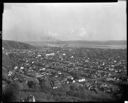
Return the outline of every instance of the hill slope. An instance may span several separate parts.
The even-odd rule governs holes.
[[[34,46],[38,46],[43,47],[43,46],[56,47],[82,47],[97,48],[126,48],[126,41],[121,40],[123,41],[81,41],[77,40],[79,41],[53,41],[55,42],[51,41],[52,42],[48,41],[44,41],[36,42],[37,41],[33,42],[35,41],[31,42],[26,42],[29,44]]]
[[[20,42],[7,40],[3,40],[2,43],[2,47],[4,47],[6,49],[33,49],[37,47],[32,46],[32,45]]]

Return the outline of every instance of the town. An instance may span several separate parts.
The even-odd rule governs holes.
[[[6,77],[9,81],[16,81],[20,83],[20,101],[25,101],[25,98],[30,95],[36,100],[34,101],[103,101],[106,99],[107,101],[112,100],[122,99],[121,98],[121,90],[118,84],[122,83],[126,83],[128,82],[127,75],[127,68],[126,53],[126,49],[114,49],[92,48],[82,48],[60,47],[46,47],[39,49],[5,49],[3,46],[2,51],[3,49],[3,54],[10,57],[13,62],[12,69],[7,71],[9,72],[8,73]],[[7,84],[3,82],[3,87]],[[4,66],[1,67],[4,68]]]

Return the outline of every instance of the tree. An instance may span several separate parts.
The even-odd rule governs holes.
[[[123,83],[125,84],[118,84],[120,89],[121,96],[120,100],[125,101],[123,100],[128,100],[128,84],[126,83],[127,84]]]
[[[17,82],[13,82],[11,83],[7,86],[3,92],[2,97],[3,102],[18,102],[19,100],[19,88],[20,90],[18,83]]]
[[[36,84],[35,85],[34,81],[28,81],[27,83],[29,88],[35,88]]]

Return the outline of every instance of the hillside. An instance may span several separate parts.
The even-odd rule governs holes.
[[[82,47],[86,48],[84,47],[91,48],[126,48],[126,41],[122,41],[124,40],[120,41],[45,41],[35,42],[37,41],[30,42],[26,42],[29,44],[34,46],[38,46],[42,47],[46,46],[53,47]]]
[[[2,66],[6,67],[7,68],[11,68],[12,66],[12,62],[13,62],[8,55],[2,54]]]
[[[25,43],[18,42],[14,41],[4,40],[2,42],[2,47],[4,47],[4,49],[34,49],[35,47]],[[10,55],[6,55],[5,52],[2,52],[2,67],[6,70],[4,71],[12,70],[14,65],[16,64],[16,62],[15,57],[13,57]]]
[[[122,40],[118,40],[104,41],[86,41],[79,40],[75,41],[62,41],[62,43],[76,43],[77,45],[77,43],[81,44],[94,45],[126,45],[126,41]]]
[[[6,49],[33,49],[37,47],[32,46],[32,45],[20,42],[7,40],[3,40],[2,43],[2,47],[4,47]]]

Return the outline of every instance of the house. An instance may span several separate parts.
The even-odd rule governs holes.
[[[54,53],[48,53],[50,54],[46,54],[46,57],[50,56],[54,56],[56,54]]]
[[[85,82],[86,81],[85,78],[82,78],[77,81],[79,82]]]

